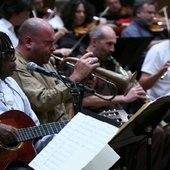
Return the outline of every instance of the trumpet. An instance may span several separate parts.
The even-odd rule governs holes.
[[[137,76],[136,72],[130,76],[124,75],[108,70],[101,67],[98,67],[93,71],[92,76],[94,76],[107,82],[108,83],[112,84],[115,89],[116,93],[117,93],[118,90],[122,91],[124,95],[128,93],[128,92],[134,85],[136,80],[136,76]],[[60,61],[59,70],[63,71],[64,64],[68,64],[72,66],[80,59],[73,57],[71,57],[61,58],[54,55],[53,56],[54,58]]]
[[[65,63],[69,66],[74,67],[74,63],[78,61],[78,58],[73,57],[69,57],[65,58],[64,59],[58,56],[55,56],[54,54],[50,55],[56,60],[59,61],[58,66],[59,71],[62,72],[63,75],[63,68]],[[111,101],[117,94],[116,86],[110,82],[111,86],[112,85],[114,89],[113,95],[110,97],[104,97],[104,96],[97,93],[96,93],[94,89],[92,89],[94,95],[102,99],[107,101]]]

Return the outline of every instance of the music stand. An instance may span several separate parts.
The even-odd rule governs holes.
[[[142,106],[128,121],[121,126],[118,132],[109,143],[112,148],[114,149],[119,148],[143,139],[145,135],[147,139],[147,156],[146,154],[147,162],[147,170],[151,170],[151,152],[152,138],[152,134],[153,130],[159,123],[163,118],[167,112],[170,108],[170,96],[166,96],[158,99],[152,102],[147,103]]]
[[[126,67],[126,66],[130,67],[134,65],[135,63],[139,63],[141,61],[141,57],[143,53],[147,48],[150,43],[153,39],[152,37],[124,37],[120,38],[117,38],[117,41],[115,45],[115,50],[113,54],[113,57],[123,66],[121,67]]]

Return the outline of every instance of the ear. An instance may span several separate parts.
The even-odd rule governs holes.
[[[94,36],[91,40],[92,46],[95,47],[96,45],[97,40]]]
[[[32,45],[33,42],[31,37],[30,36],[26,36],[24,40],[24,43],[26,47],[30,49]]]

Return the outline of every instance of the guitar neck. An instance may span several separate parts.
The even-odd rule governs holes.
[[[31,127],[23,128],[18,129],[18,135],[17,142],[21,142],[34,139],[48,135],[56,134],[60,132],[69,121],[69,120],[65,121],[62,121],[56,122],[45,124],[39,126],[35,126]]]

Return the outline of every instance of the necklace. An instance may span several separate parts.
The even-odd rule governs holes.
[[[6,100],[5,96],[3,91],[0,91],[0,103],[1,103],[5,106],[11,109],[13,109],[13,107],[14,101],[10,100]]]

